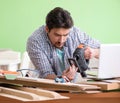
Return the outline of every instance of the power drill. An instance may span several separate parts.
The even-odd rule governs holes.
[[[71,66],[73,63],[77,68],[78,66],[78,71],[76,72],[80,72],[82,77],[85,78],[83,77],[87,77],[87,76],[85,72],[87,69],[91,69],[88,67],[89,61],[89,59],[85,59],[84,55],[85,47],[87,47],[83,44],[80,44],[76,49],[73,54],[73,58],[68,58],[68,60]]]
[[[84,55],[85,47],[87,47],[83,44],[80,44],[76,49],[73,54],[73,58],[68,58],[68,61],[71,66],[74,64],[77,68],[78,66],[78,71],[76,72],[80,72],[80,73],[83,78],[88,76],[86,75],[85,71],[88,69],[91,69],[88,67],[89,61],[89,59],[85,59]],[[65,83],[66,81],[62,78],[55,78],[55,82],[58,83]]]

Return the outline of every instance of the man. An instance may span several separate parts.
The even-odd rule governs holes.
[[[74,79],[75,79],[76,75],[77,69],[74,65],[70,66],[67,60],[68,58],[72,58],[75,50],[79,45],[79,44],[83,43],[83,44],[87,45],[87,47],[84,55],[86,59],[91,59],[89,58],[94,57],[98,58],[98,50],[100,46],[100,44],[97,40],[93,39],[77,28],[73,26],[73,21],[71,16],[70,13],[62,8],[58,7],[57,7],[50,11],[46,17],[46,25],[39,28],[28,38],[27,47],[27,51],[30,57],[30,58],[37,69],[39,74],[40,79],[41,78],[54,79],[57,77],[61,77],[65,79],[66,81],[70,81]]]

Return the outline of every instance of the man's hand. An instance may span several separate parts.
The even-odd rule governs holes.
[[[84,55],[85,57],[85,59],[91,59],[92,57],[99,58],[99,49],[95,49],[88,47],[86,47]]]
[[[62,78],[63,78],[68,82],[69,82],[74,79],[75,76],[78,69],[79,68],[77,68],[73,65],[71,66],[69,66],[71,67],[63,71]]]

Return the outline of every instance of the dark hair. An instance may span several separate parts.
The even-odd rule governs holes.
[[[57,7],[55,8],[48,13],[46,17],[46,24],[49,29],[50,30],[54,28],[66,28],[67,29],[72,27],[73,25],[73,21],[71,16],[69,12],[68,11],[63,9],[64,8]]]

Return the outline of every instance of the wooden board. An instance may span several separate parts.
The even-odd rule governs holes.
[[[22,101],[41,101],[48,100],[63,99],[69,99],[69,97],[63,96],[62,96],[59,94],[55,92],[44,90],[40,89],[36,88],[38,89],[34,88],[20,87],[7,88],[5,87],[0,87],[0,96],[2,96],[15,99]]]
[[[83,85],[84,84],[95,85],[101,87],[101,90],[111,90],[120,89],[120,82],[118,81],[117,83],[117,80],[105,80],[101,81],[92,81],[82,82]],[[77,83],[80,84],[81,84],[81,83]]]
[[[34,78],[23,77],[19,77],[14,80],[7,80],[4,76],[0,76],[0,82],[3,83],[22,85],[26,86],[37,87],[46,89],[51,90],[66,91],[77,92],[81,92],[92,91],[92,94],[95,90],[95,92],[99,92],[100,88],[100,87],[92,85],[81,84],[67,83],[57,83],[53,80],[46,79]]]

